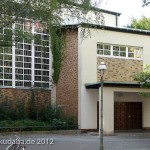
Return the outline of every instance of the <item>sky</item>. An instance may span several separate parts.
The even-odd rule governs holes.
[[[143,15],[147,17],[150,17],[150,6],[144,7],[142,7],[142,0],[103,0],[100,7],[101,8],[117,12],[121,13],[120,20],[120,26],[123,27],[125,25],[129,24],[131,20],[131,17],[137,18],[138,19]]]

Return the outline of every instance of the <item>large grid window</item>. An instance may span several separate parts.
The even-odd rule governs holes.
[[[12,86],[12,48],[10,47],[0,47],[0,86]],[[0,32],[0,42],[2,41],[4,42],[5,40],[10,41],[7,44],[5,42],[4,45],[10,44],[12,40],[12,30],[8,25],[7,28],[1,29]]]
[[[24,21],[20,20],[21,21],[18,21],[14,24],[13,29],[17,30],[17,29],[26,34],[31,33],[35,36],[35,39],[25,38],[26,39],[20,38],[21,37],[15,35],[15,40],[13,44],[15,44],[10,48],[4,48],[6,47],[1,48],[0,53],[0,86],[13,87],[29,87],[33,86],[39,88],[49,88],[50,86],[50,56],[49,39],[50,41],[49,35],[44,31],[48,31],[45,28],[44,30],[40,24],[41,23],[34,23],[29,20]],[[1,35],[4,34],[3,32]]]
[[[110,44],[98,43],[97,46],[97,54],[103,56],[112,57],[125,58],[138,59],[142,59],[142,48],[140,47],[122,46],[124,45],[114,45]]]

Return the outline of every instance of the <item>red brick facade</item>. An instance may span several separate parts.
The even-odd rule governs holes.
[[[69,29],[66,32],[66,42],[65,57],[63,61],[63,62],[60,74],[59,80],[56,86],[56,101],[59,106],[62,107],[66,115],[72,115],[76,118],[75,119],[76,124],[78,120],[78,31],[74,29],[73,30]]]
[[[26,106],[24,107],[28,107],[28,103],[31,99],[32,93],[31,89],[20,89],[6,88],[2,88],[4,89],[0,89],[0,102],[7,100],[9,101],[13,101],[12,103],[15,105],[19,100],[19,102],[23,101],[23,102]],[[34,90],[35,100],[36,98],[38,108],[42,108],[46,106],[49,102],[50,104],[51,95],[51,91],[49,90],[44,91],[42,90]]]

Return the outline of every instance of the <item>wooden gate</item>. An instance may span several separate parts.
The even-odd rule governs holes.
[[[117,130],[127,130],[138,129],[142,129],[142,103],[140,102],[115,102],[114,107],[114,129]]]

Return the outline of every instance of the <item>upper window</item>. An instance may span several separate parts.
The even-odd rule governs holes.
[[[25,21],[27,22],[18,22],[14,23],[14,29],[21,29],[21,32],[26,33],[26,32],[30,32],[35,36],[35,40],[29,39],[24,39],[19,37],[15,35],[15,44],[11,47],[0,47],[0,86],[11,87],[31,87],[33,86],[39,88],[50,88],[50,78],[51,72],[50,61],[50,47],[49,43],[50,39],[49,35],[44,28],[41,27],[40,23],[33,23],[32,24],[30,20]],[[4,35],[6,31],[7,30],[4,30]]]
[[[140,47],[123,46],[121,45],[115,45],[100,43],[98,43],[97,46],[97,54],[100,55],[112,57],[126,58],[137,59],[142,59],[142,48]]]

